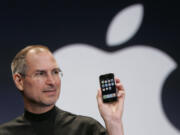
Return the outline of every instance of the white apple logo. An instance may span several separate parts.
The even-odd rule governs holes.
[[[55,51],[54,54],[57,61],[64,72],[64,76],[62,80],[61,96],[57,103],[60,108],[64,109],[76,114],[90,116],[98,120],[104,125],[104,124],[99,114],[96,100],[97,88],[99,87],[98,76],[103,73],[114,72],[121,80],[126,90],[126,94],[125,109],[123,118],[125,131],[125,134],[130,135],[179,135],[179,133],[168,121],[162,109],[160,97],[162,87],[165,80],[171,72],[177,68],[177,63],[165,53],[155,48],[142,45],[138,45],[122,49],[112,53],[104,51],[83,43],[77,43],[75,44],[68,45]],[[140,4],[135,4],[119,12],[112,21],[108,29],[106,42],[110,46],[117,46],[132,38],[139,28],[143,17],[143,6]]]

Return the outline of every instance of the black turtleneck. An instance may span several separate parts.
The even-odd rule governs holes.
[[[53,108],[49,111],[41,114],[36,114],[29,112],[26,110],[25,109],[24,117],[28,120],[29,120],[32,125],[33,128],[38,135],[54,135],[54,126],[56,113],[56,109],[55,107]]]
[[[107,135],[105,128],[98,122],[95,120],[89,117],[77,115],[64,111],[55,106],[54,108],[53,108],[49,111],[45,113],[40,114],[36,114],[29,112],[25,109],[24,115],[22,115],[8,122],[1,125],[0,126],[0,135]]]

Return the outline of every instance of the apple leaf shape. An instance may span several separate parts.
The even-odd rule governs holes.
[[[110,46],[116,46],[122,44],[130,39],[135,35],[139,28],[142,22],[144,9],[142,4],[136,4],[129,6],[118,13],[111,22],[107,31],[106,40],[107,45]]]

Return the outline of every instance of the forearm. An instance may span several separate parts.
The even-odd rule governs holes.
[[[116,87],[118,91],[117,93],[118,97],[118,100],[116,102],[108,103],[103,103],[102,97],[102,93],[100,89],[98,90],[97,99],[99,111],[105,123],[107,131],[109,135],[124,135],[124,133],[122,121],[123,110],[125,94],[123,86],[120,82],[120,81],[117,77],[116,82]]]
[[[120,122],[114,122],[109,121],[105,122],[105,123],[108,134],[109,135],[124,135],[124,133],[122,121]]]

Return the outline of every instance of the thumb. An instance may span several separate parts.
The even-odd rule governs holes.
[[[98,104],[99,105],[103,104],[102,98],[102,94],[101,89],[98,89],[97,96],[96,97]]]

